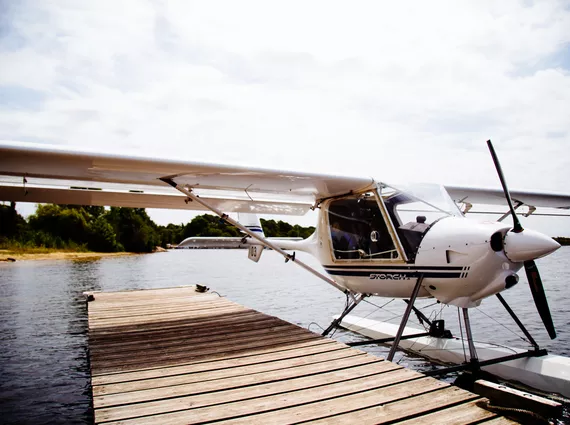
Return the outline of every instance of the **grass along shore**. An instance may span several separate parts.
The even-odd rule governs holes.
[[[28,248],[20,248],[0,249],[0,262],[24,261],[33,260],[93,260],[105,257],[110,257],[134,255],[140,255],[136,253],[124,252],[102,253],[98,252],[71,250],[50,248],[38,247],[32,247]]]

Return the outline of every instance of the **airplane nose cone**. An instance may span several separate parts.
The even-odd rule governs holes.
[[[524,231],[517,233],[510,231],[505,235],[504,242],[504,252],[508,259],[513,262],[522,262],[539,258],[548,255],[556,250],[561,246],[555,240],[543,234],[526,228]]]

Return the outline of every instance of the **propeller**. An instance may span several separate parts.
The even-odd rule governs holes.
[[[493,146],[490,139],[487,143],[489,149],[496,169],[503,189],[504,193],[506,199],[513,219],[514,226],[512,231],[516,233],[520,233],[524,230],[516,214],[509,191],[497,156]]]
[[[550,312],[544,289],[543,287],[541,278],[534,260],[528,260],[523,263],[526,273],[532,295],[539,314],[548,333],[551,339],[556,339],[556,333]]]
[[[538,312],[551,339],[556,338],[556,333],[548,304],[540,275],[533,259],[528,259],[523,262],[532,295]],[[518,234],[525,232],[515,212],[510,194],[496,153],[490,139],[487,144],[497,171],[513,220],[513,228],[511,232]]]

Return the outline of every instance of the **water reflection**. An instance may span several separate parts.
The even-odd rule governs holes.
[[[0,392],[2,396],[3,423],[91,423],[90,388],[87,348],[87,318],[82,291],[98,289],[97,279],[92,277],[92,269],[96,264],[80,264],[66,261],[23,263],[0,269],[0,279],[3,293],[0,320],[2,328],[2,346],[0,352],[0,363],[3,370]],[[8,341],[4,335],[11,335]]]

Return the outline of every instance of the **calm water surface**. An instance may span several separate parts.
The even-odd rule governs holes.
[[[327,326],[333,315],[342,311],[344,296],[293,264],[285,264],[281,257],[266,251],[258,264],[246,260],[247,252],[240,250],[180,250],[149,255],[110,258],[93,261],[30,261],[0,265],[0,424],[92,423],[87,338],[87,315],[83,292],[167,287],[201,283],[234,301],[315,331]],[[570,356],[570,296],[566,284],[570,279],[570,247],[563,247],[554,254],[538,262],[558,334],[556,341],[550,341],[541,324],[524,277],[518,285],[503,294],[539,343],[553,353]],[[526,347],[517,329],[499,303],[491,299],[471,313],[476,340]],[[398,322],[405,303],[397,300],[377,309],[390,300],[373,297],[370,304],[360,305],[354,312],[358,315]],[[434,300],[421,300],[420,304],[427,314],[443,314],[449,328],[457,334],[457,308],[432,305]],[[401,355],[395,359],[402,364],[420,370],[427,366],[424,360]],[[334,337],[342,341],[357,340],[358,336],[338,330]],[[365,348],[374,354],[385,355],[388,351],[382,347]],[[317,267],[315,259],[300,254],[303,260]]]

